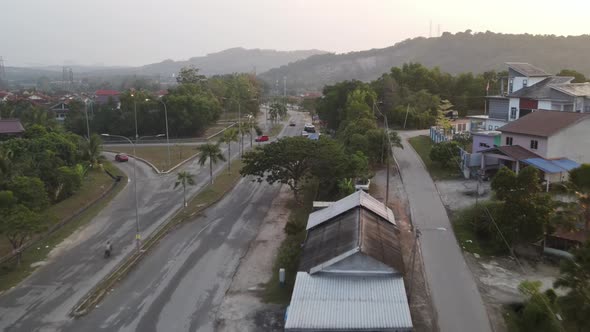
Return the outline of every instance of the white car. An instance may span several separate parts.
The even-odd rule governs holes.
[[[304,130],[303,132],[302,130],[301,136],[306,137],[310,134],[308,132]]]

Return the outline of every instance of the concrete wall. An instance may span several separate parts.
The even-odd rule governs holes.
[[[538,109],[545,110],[552,110],[552,104],[550,100],[539,100],[538,103]]]
[[[494,136],[484,135],[478,135],[474,134],[473,136],[472,134],[473,139],[472,146],[472,153],[476,153],[483,150],[489,149],[494,147]]]
[[[590,119],[587,119],[565,129],[550,137],[548,141],[547,154],[547,158],[552,158],[565,157],[580,163],[590,163]]]
[[[548,143],[546,138],[534,136],[517,134],[507,133],[502,133],[501,145],[503,146],[506,145],[506,138],[511,136],[513,140],[511,145],[518,145],[543,157],[547,157],[548,147]],[[538,144],[537,143],[538,148],[536,150],[530,148],[531,140],[537,140]]]
[[[508,121],[513,121],[519,118],[519,114],[520,100],[519,98],[510,98],[509,102],[508,113]],[[511,112],[512,108],[516,108],[516,113],[514,118],[512,117],[511,116]]]
[[[485,125],[485,130],[496,130],[507,124],[507,121],[496,120],[492,119],[487,119]]]

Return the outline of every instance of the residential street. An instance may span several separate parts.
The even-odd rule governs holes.
[[[425,272],[437,314],[436,319],[441,332],[469,332],[476,331],[480,332],[491,331],[488,317],[481,297],[472,274],[466,264],[459,248],[448,217],[437,190],[422,161],[406,139],[410,137],[428,133],[428,131],[414,131],[410,132],[399,132],[403,140],[404,149],[394,148],[394,154],[399,164],[403,182],[409,200],[413,224],[421,230],[420,245],[424,263]]]
[[[74,305],[128,253],[134,249],[135,219],[133,183],[129,183],[88,225],[71,236],[60,246],[54,250],[45,264],[19,285],[0,296],[0,329],[4,331],[52,331],[61,330],[71,319],[68,314]],[[141,234],[145,235],[150,233],[171,216],[182,204],[182,190],[173,190],[176,174],[156,175],[149,166],[138,162],[137,181]],[[209,171],[207,167],[201,168],[195,160],[180,168],[195,174],[196,185],[186,188],[192,196],[209,182]],[[107,240],[112,240],[115,255],[107,261],[102,257],[104,245]],[[128,163],[116,163],[132,180],[133,159]],[[157,277],[152,274],[138,274],[148,282],[155,281]],[[224,162],[214,166],[216,174],[228,166]],[[263,189],[253,192],[249,189],[242,191],[254,195],[262,195]],[[232,147],[233,157],[238,155],[238,143]],[[246,212],[231,205],[235,210],[233,214]],[[211,245],[220,246],[220,242],[212,240]],[[285,127],[294,133],[294,127]],[[124,296],[131,299],[131,293]],[[164,270],[167,266],[161,265]],[[229,214],[227,207],[225,213]]]

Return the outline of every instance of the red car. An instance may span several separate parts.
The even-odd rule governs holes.
[[[127,155],[123,153],[118,153],[120,154],[116,154],[115,159],[116,161],[121,162],[126,162],[128,161],[128,157]]]
[[[269,136],[265,135],[260,136],[256,137],[255,141],[258,142],[262,142],[269,141]]]

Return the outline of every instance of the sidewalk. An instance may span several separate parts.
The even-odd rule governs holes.
[[[466,264],[459,248],[446,212],[435,186],[422,161],[406,139],[410,137],[423,134],[424,130],[423,131],[399,132],[402,138],[404,149],[394,148],[394,154],[399,165],[405,190],[408,197],[413,225],[421,230],[420,245],[423,258],[425,271],[437,315],[436,320],[441,332],[470,332],[475,331],[482,332],[491,331],[489,320],[480,294],[474,279]]]

